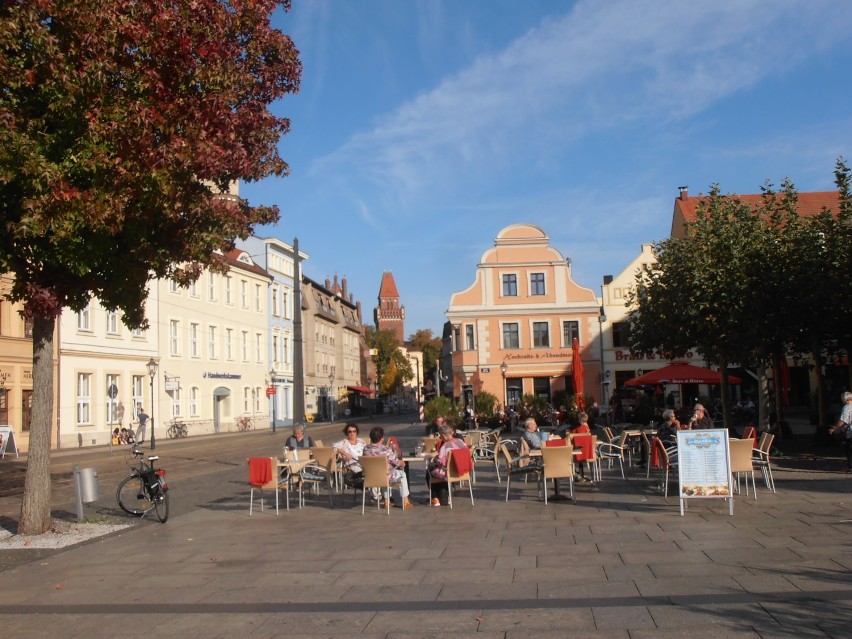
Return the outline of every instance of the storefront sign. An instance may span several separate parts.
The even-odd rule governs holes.
[[[241,379],[241,374],[231,373],[205,372],[202,375],[203,378],[218,379]]]
[[[509,354],[504,358],[507,360],[521,360],[525,361],[542,360],[572,360],[572,355],[570,351],[545,351],[538,353],[529,353]]]
[[[733,515],[733,501],[731,492],[730,455],[727,429],[678,431],[678,460],[680,515],[684,515],[684,500],[699,498],[719,498],[728,499],[730,514]]]
[[[672,359],[671,356],[659,354],[651,354],[647,356],[639,354],[632,354],[629,350],[621,349],[614,350],[615,361],[668,361]],[[690,359],[694,358],[694,353],[689,350],[681,359]]]

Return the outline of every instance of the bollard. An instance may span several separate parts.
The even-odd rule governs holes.
[[[77,518],[81,523],[84,519],[83,504],[95,502],[99,499],[99,490],[97,478],[97,472],[95,468],[86,468],[82,469],[78,466],[74,466],[73,472],[74,476],[75,491],[77,500]]]

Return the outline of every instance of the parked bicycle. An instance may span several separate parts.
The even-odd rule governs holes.
[[[174,418],[171,423],[167,431],[168,438],[184,438],[188,436],[188,430],[186,424],[182,422],[177,418]]]
[[[132,454],[136,459],[132,460],[128,457],[128,464],[131,468],[131,474],[120,483],[116,492],[117,503],[123,511],[134,516],[143,517],[153,509],[159,521],[165,524],[169,515],[169,489],[164,477],[167,471],[153,467],[153,462],[158,460],[159,456],[149,456],[145,462],[143,450],[134,447]],[[133,467],[138,462],[138,467]]]
[[[236,427],[238,432],[246,432],[251,431],[253,426],[251,418],[248,416],[241,416],[236,421]]]

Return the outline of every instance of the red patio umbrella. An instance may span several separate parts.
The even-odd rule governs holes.
[[[584,389],[583,370],[583,365],[580,353],[579,340],[575,337],[572,342],[572,373],[573,387],[575,395],[575,400],[579,408],[583,410],[585,409],[583,394]]]
[[[626,381],[625,385],[632,386],[647,385],[670,384],[721,384],[721,374],[717,371],[693,365],[685,361],[673,361],[667,365],[659,369],[651,371],[640,376]],[[730,375],[727,380],[731,384],[741,384],[740,378]]]

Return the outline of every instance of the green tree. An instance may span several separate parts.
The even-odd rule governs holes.
[[[499,400],[495,395],[486,391],[481,391],[475,396],[474,405],[474,409],[478,420],[483,418],[488,419],[494,416],[496,406]]]
[[[442,350],[442,343],[440,338],[433,337],[431,329],[419,329],[409,337],[408,345],[411,350],[423,352],[423,359],[424,379],[434,379],[436,367],[436,362],[440,358]]]
[[[276,147],[290,122],[269,112],[268,104],[298,89],[302,68],[290,38],[270,26],[269,17],[277,5],[289,10],[290,0],[101,1],[89,0],[9,0],[0,11],[0,197],[4,233],[0,234],[0,271],[15,274],[9,299],[22,302],[25,317],[33,320],[33,403],[28,464],[19,531],[38,535],[50,526],[50,488],[49,457],[53,390],[52,359],[55,318],[66,307],[79,311],[95,295],[107,310],[121,310],[127,327],[143,327],[146,286],[151,278],[173,278],[183,285],[195,279],[204,267],[219,267],[213,251],[230,249],[234,237],[247,237],[255,225],[274,222],[279,215],[275,207],[251,207],[234,197],[222,196],[236,180],[254,180],[289,172]]]
[[[377,330],[372,326],[366,326],[366,342],[374,353],[372,358],[376,368],[380,394],[393,394],[399,386],[412,379],[414,375],[409,359],[402,352],[394,331],[388,329],[382,330]]]

